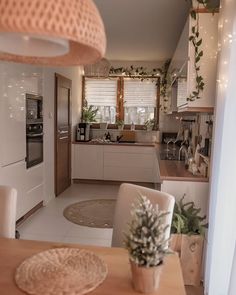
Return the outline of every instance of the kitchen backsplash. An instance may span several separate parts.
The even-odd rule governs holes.
[[[139,130],[135,130],[135,141],[138,142],[144,142],[142,143],[151,142],[160,142],[160,132],[158,131],[153,131]],[[113,141],[116,141],[117,136],[120,136],[122,132],[125,132],[126,130],[108,129],[91,129],[91,135],[92,139],[99,139],[103,138],[105,134],[110,133],[112,142]]]

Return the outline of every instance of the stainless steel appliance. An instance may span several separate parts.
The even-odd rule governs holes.
[[[35,123],[37,124],[27,124],[26,129],[27,135],[26,133],[27,141],[26,139],[27,145],[26,143],[27,151],[27,158],[26,156],[27,168],[28,168],[32,167],[42,162],[43,162],[43,124]]]
[[[89,141],[90,139],[90,124],[88,123],[80,123],[77,125],[76,140],[79,141]]]
[[[42,123],[43,121],[43,100],[42,96],[39,96],[31,94],[26,94],[26,118],[27,124],[32,123]]]
[[[43,162],[43,100],[42,96],[38,96],[29,94],[26,94],[26,164],[27,168],[32,167],[42,162]]]

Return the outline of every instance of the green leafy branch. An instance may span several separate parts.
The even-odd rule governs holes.
[[[191,18],[195,21],[195,23],[192,27],[191,30],[191,34],[189,38],[189,40],[192,44],[194,48],[194,67],[196,76],[195,81],[195,89],[192,91],[187,99],[187,101],[193,101],[200,98],[200,93],[204,90],[205,84],[203,76],[200,73],[200,62],[203,55],[204,54],[202,48],[201,49],[202,43],[202,39],[199,32],[199,15],[197,11],[198,10],[192,9],[190,13]],[[209,0],[197,0],[198,6],[202,5],[205,9],[210,10],[209,4]],[[190,0],[191,4],[193,2]]]
[[[184,199],[185,195],[184,195],[179,202],[178,201],[175,205],[171,228],[171,233],[178,234],[199,235],[204,235],[205,233],[206,228],[208,228],[208,224],[206,222],[205,224],[206,216],[200,216],[199,214],[201,210],[201,208],[196,208],[194,202],[188,202],[184,203]]]

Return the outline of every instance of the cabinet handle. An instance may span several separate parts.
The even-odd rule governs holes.
[[[67,131],[59,131],[61,130],[57,131],[61,134],[65,134],[69,132]]]

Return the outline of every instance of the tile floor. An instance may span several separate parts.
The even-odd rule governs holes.
[[[111,245],[112,229],[101,229],[79,226],[68,221],[63,215],[63,210],[69,205],[78,201],[103,198],[109,199],[110,198],[115,199],[118,193],[119,185],[86,184],[74,184],[59,196],[48,203],[47,206],[40,209],[24,222],[18,229],[19,230],[21,239],[38,240],[59,242],[74,243],[86,244],[90,245],[109,246]]]
[[[58,197],[49,202],[47,206],[42,208],[35,213],[22,224],[18,228],[22,239],[49,241],[58,242],[75,243],[91,245],[106,246],[111,246],[112,229],[100,229],[80,226],[72,223],[63,217],[63,211],[68,205],[79,201],[86,200],[104,198],[116,198],[118,193],[119,185],[85,184],[74,184]],[[203,295],[203,291],[202,288],[186,287],[187,295]]]

